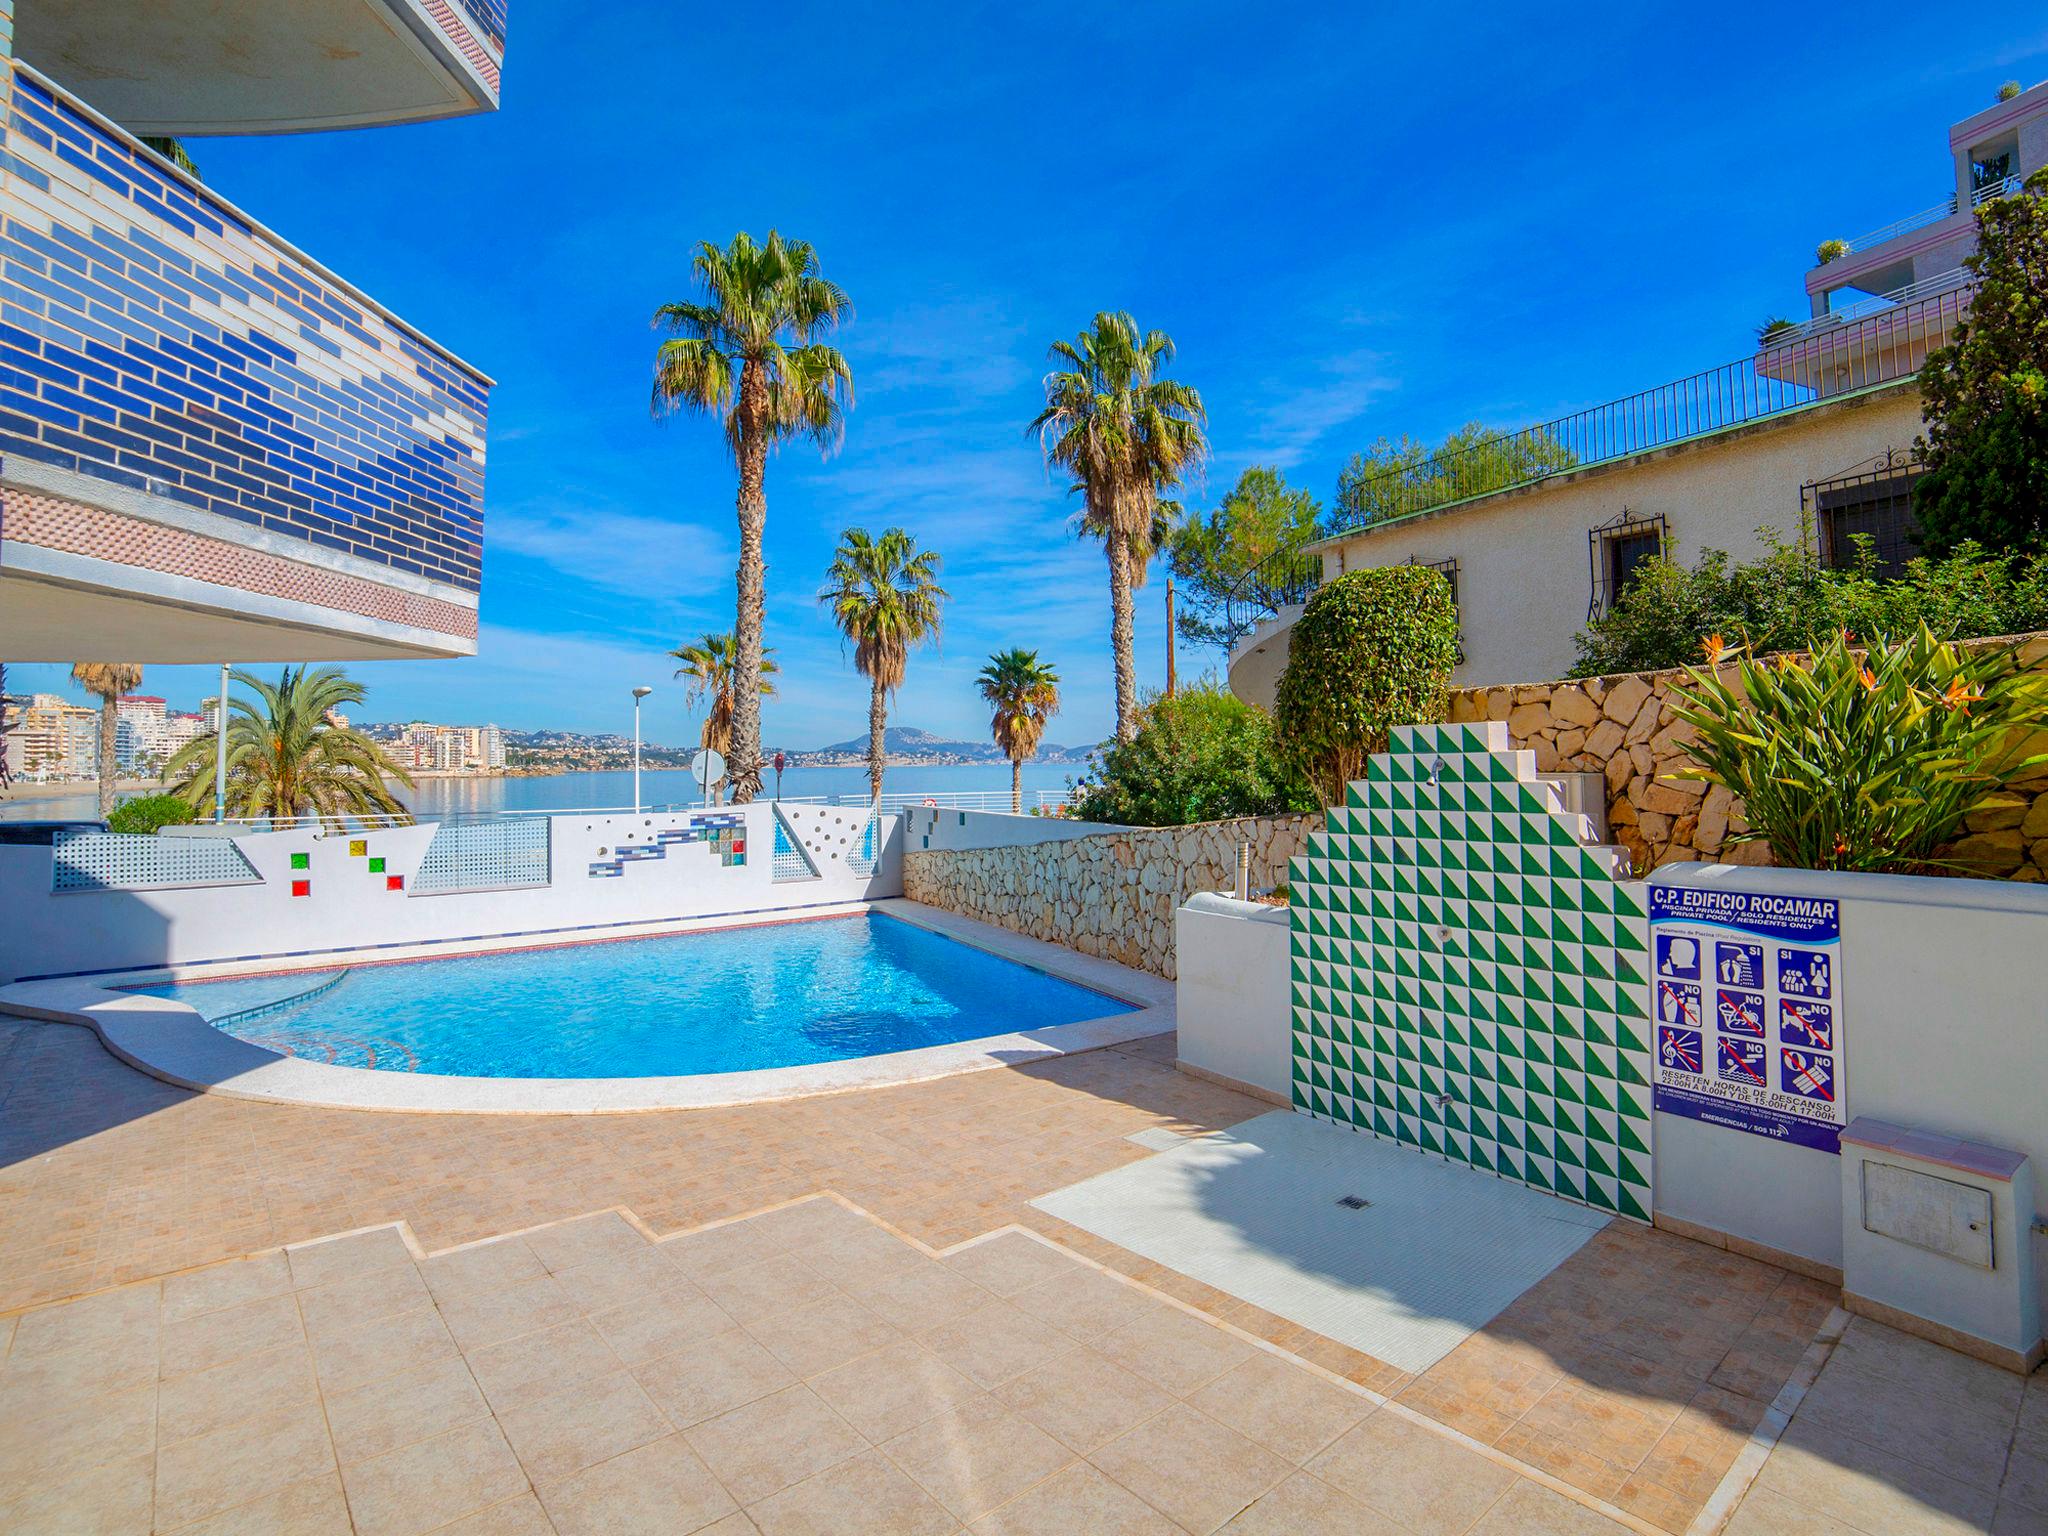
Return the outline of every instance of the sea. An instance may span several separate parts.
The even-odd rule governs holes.
[[[424,819],[439,815],[518,811],[630,809],[633,803],[632,772],[628,769],[525,777],[434,778],[421,780],[415,790],[401,793],[411,810]],[[1008,796],[1011,770],[1006,763],[947,767],[895,766],[886,770],[883,793],[938,797],[966,793]],[[57,820],[94,817],[97,799],[93,786],[79,785],[52,791],[35,785],[0,792],[0,820]],[[864,766],[789,769],[782,775],[780,793],[789,798],[836,797],[864,801],[868,790]],[[640,801],[647,805],[701,805],[704,796],[686,769],[643,769]],[[1083,771],[1081,764],[1030,764],[1022,772],[1027,810],[1039,791],[1063,792]],[[776,779],[771,770],[765,777],[765,792],[776,794]]]

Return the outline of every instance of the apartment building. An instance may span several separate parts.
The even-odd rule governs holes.
[[[8,716],[4,742],[9,775],[20,780],[55,781],[87,781],[97,778],[99,713],[96,709],[74,704],[55,694],[41,693],[5,700]]]
[[[1612,605],[1647,556],[1689,561],[1710,547],[1744,559],[1762,553],[1759,527],[1809,543],[1822,563],[1840,566],[1854,557],[1853,535],[1870,535],[1882,565],[1897,568],[1912,554],[1912,443],[1922,428],[1916,373],[1968,310],[1973,282],[1960,263],[1974,248],[1977,207],[2018,192],[2025,177],[2048,163],[2048,82],[1952,125],[1947,138],[1954,186],[1939,202],[1860,237],[1827,242],[1827,259],[1805,274],[1810,318],[1771,329],[1737,360],[1387,475],[1369,490],[1375,516],[1275,559],[1240,586],[1233,617],[1250,630],[1229,655],[1229,684],[1240,697],[1269,706],[1288,653],[1288,633],[1314,586],[1350,569],[1418,562],[1444,572],[1459,603],[1463,660],[1454,680],[1474,685],[1556,679],[1576,661],[1575,633]]]
[[[475,651],[490,378],[390,308],[145,144],[145,138],[284,133],[402,123],[496,109],[506,29],[501,0],[0,0],[0,553],[0,654],[17,661],[290,661],[469,655]]]

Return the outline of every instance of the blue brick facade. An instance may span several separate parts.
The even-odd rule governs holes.
[[[33,459],[475,592],[480,583],[484,449],[489,383],[280,246],[226,204],[173,173],[28,73],[14,70],[6,112],[4,222],[0,222],[0,460]]]
[[[505,48],[506,0],[456,0],[458,4],[494,48],[502,55]]]

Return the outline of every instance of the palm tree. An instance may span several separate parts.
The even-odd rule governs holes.
[[[869,765],[872,798],[879,800],[885,760],[886,697],[904,681],[910,649],[939,633],[941,607],[947,595],[936,581],[941,560],[937,552],[918,550],[913,539],[900,528],[891,528],[876,540],[861,528],[845,530],[818,600],[827,606],[844,637],[855,642],[855,668],[871,681]]]
[[[1013,813],[1021,814],[1021,765],[1038,751],[1048,720],[1059,708],[1058,676],[1051,666],[1040,661],[1037,651],[1015,648],[993,654],[977,679],[980,693],[994,709],[991,727],[994,743],[1009,756],[1013,771]]]
[[[117,755],[118,698],[140,686],[144,670],[140,664],[112,663],[75,663],[70,670],[73,682],[100,699],[98,758],[98,809],[101,820],[110,815],[115,805],[118,770]]]
[[[760,788],[761,750],[759,688],[763,658],[765,465],[770,447],[806,437],[828,454],[840,443],[852,386],[850,369],[840,351],[815,340],[852,315],[845,292],[822,276],[813,248],[806,242],[784,240],[773,230],[763,245],[741,231],[726,248],[700,242],[691,266],[706,301],[666,304],[656,312],[654,324],[670,333],[657,350],[652,405],[657,416],[685,408],[721,418],[738,473],[737,518],[740,530],[730,751],[735,803],[750,801]]]
[[[733,633],[706,633],[699,641],[682,645],[666,654],[686,664],[673,672],[676,679],[689,679],[685,697],[690,706],[709,698],[709,707],[700,732],[700,745],[729,759],[732,741],[736,650]],[[772,656],[772,648],[764,648],[760,668],[759,697],[772,697],[776,690],[771,678],[780,671]],[[713,786],[714,794],[721,794],[727,778]]]
[[[391,777],[410,789],[414,780],[378,743],[354,728],[334,724],[328,716],[343,705],[361,703],[366,689],[336,667],[285,669],[274,685],[238,669],[231,679],[256,694],[256,703],[237,696],[225,721],[227,744],[226,811],[232,817],[268,817],[272,824],[302,816],[316,817],[323,825],[339,828],[348,818],[381,815],[408,823],[412,818],[385,781]],[[184,744],[165,766],[164,776],[172,791],[197,809],[212,797],[217,735],[210,733]]]
[[[1049,464],[1072,473],[1086,500],[1081,527],[1105,540],[1110,576],[1119,740],[1131,740],[1137,729],[1138,707],[1133,644],[1132,595],[1151,557],[1160,491],[1173,489],[1206,452],[1205,413],[1199,394],[1185,383],[1159,376],[1174,354],[1173,341],[1161,331],[1140,332],[1129,313],[1104,312],[1071,341],[1055,341],[1049,352],[1056,369],[1044,379],[1045,406],[1031,424]]]

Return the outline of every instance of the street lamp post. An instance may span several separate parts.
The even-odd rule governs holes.
[[[230,667],[226,661],[220,667],[220,683],[217,703],[216,726],[215,822],[222,825],[225,821],[225,793],[227,754],[226,732]]]
[[[632,689],[634,704],[633,792],[634,811],[637,815],[641,808],[641,736],[640,711],[641,701],[653,691],[649,686],[637,686]]]

